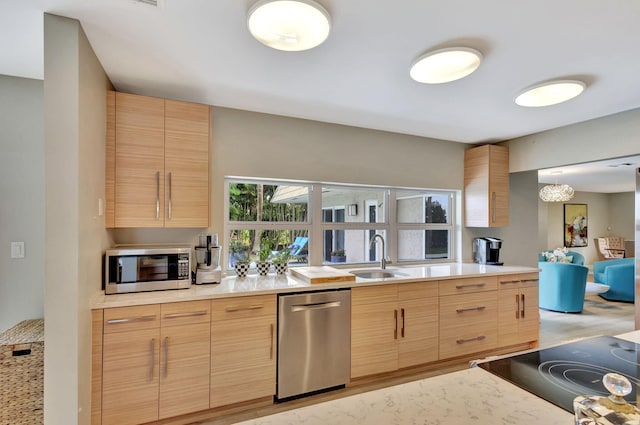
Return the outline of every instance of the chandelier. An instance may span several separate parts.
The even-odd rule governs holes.
[[[574,189],[570,186],[566,184],[551,184],[543,187],[539,192],[540,199],[545,202],[563,202],[571,200],[574,196]]]

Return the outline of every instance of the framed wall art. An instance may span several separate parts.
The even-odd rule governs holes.
[[[574,247],[586,247],[588,244],[588,225],[587,204],[564,204],[564,246],[569,248]]]

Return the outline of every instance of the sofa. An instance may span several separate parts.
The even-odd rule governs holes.
[[[635,258],[621,258],[617,259],[594,262],[593,266],[594,282],[604,284],[610,287],[608,291],[598,295],[607,300],[613,301],[634,302],[635,296]]]
[[[539,276],[539,307],[548,310],[566,313],[579,313],[583,310],[586,285],[586,281],[589,270],[584,265],[584,257],[580,254],[576,252],[568,251],[565,256],[572,257],[572,263],[555,262],[546,261],[544,253],[539,256],[538,266],[541,270]]]

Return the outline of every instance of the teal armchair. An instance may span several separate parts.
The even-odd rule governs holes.
[[[607,285],[611,288],[606,292],[598,295],[607,300],[613,301],[634,302],[635,298],[635,258],[622,258],[597,262],[593,263],[594,282]]]
[[[539,307],[544,309],[567,313],[580,313],[583,309],[586,286],[586,281],[588,273],[588,268],[584,266],[584,258],[581,254],[570,251],[566,254],[574,256],[573,263],[564,263],[539,261],[538,266],[541,270],[539,276]]]

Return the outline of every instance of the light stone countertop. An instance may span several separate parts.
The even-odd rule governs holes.
[[[547,425],[568,425],[574,423],[573,414],[542,399],[478,367],[468,369],[321,403],[239,423],[235,425],[351,425],[356,424],[379,425],[456,425],[463,424],[486,425],[542,424]],[[640,344],[640,330],[615,336]]]
[[[238,425],[349,425],[357,424],[379,425],[443,425],[448,424],[503,425],[525,424],[568,425],[574,423],[572,414],[533,395],[482,369],[477,367],[464,370],[317,404],[239,423]]]
[[[407,275],[381,279],[366,279],[357,277],[355,281],[312,284],[289,275],[280,275],[270,274],[266,276],[249,275],[245,278],[223,277],[221,284],[193,285],[188,289],[169,290],[150,292],[105,295],[103,291],[91,299],[91,308],[95,309],[186,301],[256,295],[325,290],[396,283],[474,277],[481,276],[526,273],[536,273],[540,270],[534,267],[514,266],[494,266],[471,263],[441,263],[422,266],[387,267],[387,269],[400,271]],[[363,268],[345,269],[350,271],[377,269],[376,265]]]

